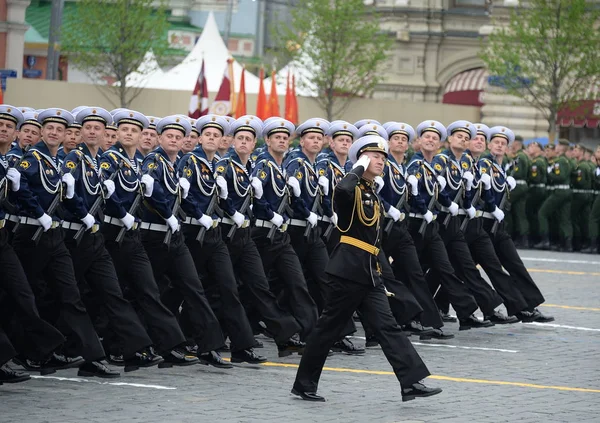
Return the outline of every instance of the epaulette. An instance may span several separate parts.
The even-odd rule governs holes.
[[[41,157],[37,151],[32,151],[32,155],[36,158],[36,160],[40,161],[41,159]]]

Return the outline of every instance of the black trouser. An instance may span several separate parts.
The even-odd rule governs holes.
[[[389,235],[384,233],[383,244],[383,249],[386,255],[393,258],[392,268],[396,279],[401,280],[407,287],[414,296],[423,310],[420,316],[420,322],[425,326],[437,328],[441,328],[443,325],[437,306],[428,287],[427,282],[423,273],[415,247],[414,242],[407,229],[406,222],[395,222]]]
[[[341,238],[341,234],[337,227],[333,227],[330,234],[329,239],[325,239],[324,235],[329,227],[331,222],[319,221],[318,225],[321,230],[322,239],[326,246],[329,256],[333,250],[338,244]]]
[[[291,313],[302,327],[301,334],[302,338],[306,337],[313,329],[318,318],[318,314],[316,305],[308,290],[307,286],[299,259],[290,243],[290,237],[286,232],[276,231],[272,244],[267,238],[269,228],[252,228],[252,236],[261,257],[264,271],[267,276],[272,269],[276,271],[279,283],[284,286],[284,294],[279,303],[283,308]]]
[[[104,359],[105,353],[86,309],[81,299],[70,254],[64,243],[64,234],[61,228],[49,230],[43,234],[37,246],[31,239],[38,226],[20,225],[14,237],[13,246],[21,262],[28,264],[23,267],[33,292],[42,318],[52,323],[57,322],[56,326],[65,336],[73,335],[75,341],[82,356],[89,361]],[[45,294],[51,294],[53,301],[49,304],[39,303]]]
[[[468,244],[473,260],[483,268],[498,293],[502,297],[507,310],[508,316],[513,315],[527,308],[527,303],[509,275],[505,272],[499,259],[489,236],[483,228],[483,218],[477,218],[469,221],[465,234],[465,238]]]
[[[224,338],[217,318],[214,314],[205,295],[203,287],[197,272],[191,255],[184,241],[183,234],[179,230],[172,235],[170,246],[168,250],[163,243],[165,236],[165,232],[141,230],[142,241],[151,263],[155,280],[160,284],[168,280],[181,295],[185,302],[193,337],[198,346],[198,352],[203,353],[218,349],[224,345]],[[161,296],[162,301],[173,314],[177,315],[181,304],[179,298],[172,302]],[[158,287],[163,292],[169,293],[167,287]]]
[[[236,280],[227,247],[222,239],[220,227],[213,228],[207,231],[202,245],[195,239],[201,226],[193,225],[184,225],[182,230],[185,237],[186,243],[194,261],[195,266],[206,292],[206,296],[223,329],[230,339],[232,351],[239,351],[252,348],[254,341],[253,332],[247,317],[245,310],[240,301]]]
[[[72,256],[76,278],[80,286],[86,284],[90,288],[92,301],[101,304],[110,323],[110,328],[119,340],[119,346],[125,358],[130,357],[144,348],[152,345],[152,341],[148,335],[137,314],[129,302],[124,298],[111,257],[104,245],[104,238],[100,232],[93,233],[85,231],[78,246],[73,238],[75,230],[66,230],[65,235],[65,243]]]
[[[166,352],[185,342],[185,338],[178,323],[176,318],[161,301],[158,287],[154,277],[151,263],[141,241],[141,235],[139,230],[131,230],[126,232],[120,246],[115,240],[121,227],[106,224],[102,231],[106,240],[106,247],[112,258],[120,282],[124,290],[134,299],[137,310],[141,315],[156,348],[160,352]]]
[[[495,308],[502,304],[502,298],[498,294],[482,277],[474,262],[464,235],[460,229],[461,220],[458,216],[450,217],[447,227],[439,223],[444,221],[447,215],[445,212],[438,215],[439,232],[447,251],[451,264],[455,271],[457,277],[463,281],[475,299],[484,316],[488,316],[494,313]],[[440,284],[437,272],[434,270],[429,273],[428,278],[431,292],[436,292]]]
[[[235,234],[227,245],[234,272],[245,288],[248,295],[250,304],[258,313],[277,343],[282,343],[301,330],[301,326],[294,317],[287,313],[278,306],[276,299],[270,288],[257,247],[251,237],[251,228],[237,228]],[[222,235],[225,236],[230,231],[231,225],[222,225]]]
[[[10,340],[4,331],[0,325],[0,367],[6,363],[17,355],[17,353]]]
[[[436,271],[439,276],[440,282],[447,292],[451,303],[456,311],[459,318],[465,318],[469,316],[477,310],[478,306],[475,300],[463,282],[457,277],[448,257],[447,251],[441,238],[438,232],[438,222],[434,221],[427,225],[422,235],[418,232],[423,220],[418,218],[409,218],[408,223],[408,229],[415,244],[415,246],[422,268]],[[430,294],[435,295],[434,290]]]
[[[50,354],[63,344],[65,339],[59,330],[41,318],[36,305],[35,298],[19,259],[11,246],[7,243],[9,236],[8,232],[5,228],[0,230],[0,269],[2,269],[2,276],[0,280],[0,290],[7,294],[0,304],[4,321],[0,324],[13,322],[8,329],[12,340],[20,354],[32,360],[42,361],[48,358]]]
[[[483,227],[490,237],[497,255],[502,265],[509,274],[513,282],[524,298],[530,311],[544,302],[545,300],[541,292],[526,269],[517,251],[511,238],[504,229],[504,224],[500,223],[495,234],[490,233],[494,221],[491,219],[483,219]]]
[[[353,281],[330,276],[332,294],[329,298],[315,328],[308,338],[300,363],[294,384],[295,389],[305,392],[316,392],[321,373],[330,348],[337,339],[355,310],[359,310],[364,319],[368,322],[381,346],[384,353],[402,387],[406,388],[431,374],[410,342],[397,324],[391,310],[382,284],[375,286],[368,284],[359,284]]]

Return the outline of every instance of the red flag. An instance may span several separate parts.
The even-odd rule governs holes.
[[[3,91],[0,87],[0,104],[3,104]]]
[[[286,84],[285,103],[285,112],[284,110],[285,115],[284,118],[291,121],[290,116],[291,96],[290,77],[290,73],[288,69]]]
[[[205,74],[204,59],[203,59],[200,73],[197,80],[192,96],[191,96],[188,114],[192,118],[197,119],[200,117],[208,114],[208,92],[206,79]]]
[[[264,70],[261,66],[259,77],[260,83],[259,87],[259,91],[257,99],[256,116],[263,120],[269,117],[270,115],[267,109],[267,103],[266,96],[264,88]]]
[[[296,75],[292,74],[292,82],[290,100],[290,106],[289,119],[286,114],[286,119],[290,121],[296,125],[299,123],[298,108],[296,90],[295,80],[295,76]]]
[[[246,115],[246,103],[245,80],[245,66],[242,71],[240,82],[240,88],[239,93],[237,97],[237,101],[235,113],[235,118],[239,118],[242,116]]]
[[[229,66],[234,62],[231,58],[227,60],[228,65],[225,69],[221,85],[217,94],[210,108],[210,113],[224,116],[230,116],[232,112],[232,104],[231,99],[232,95],[230,75],[229,70]]]
[[[271,82],[271,90],[269,98],[269,107],[268,105],[269,113],[269,117],[276,116],[280,116],[279,102],[278,99],[276,81],[276,73],[274,68],[271,77],[272,81]]]

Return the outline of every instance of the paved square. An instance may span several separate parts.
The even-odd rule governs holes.
[[[542,311],[557,317],[552,324],[520,324],[458,332],[458,324],[447,324],[446,329],[457,335],[454,340],[433,342],[413,340],[433,375],[427,381],[428,385],[443,387],[444,392],[438,396],[402,403],[398,384],[380,349],[369,349],[365,355],[357,357],[336,354],[328,359],[318,392],[327,398],[327,403],[307,403],[289,395],[299,357],[277,358],[275,345],[267,338],[260,353],[269,357],[269,363],[260,366],[240,365],[231,370],[219,370],[199,365],[185,368],[161,369],[145,369],[125,375],[115,380],[86,379],[77,377],[75,370],[62,371],[48,377],[36,377],[26,383],[0,386],[0,422],[237,422],[446,422],[600,422],[600,256],[520,251],[525,263],[548,300]],[[360,329],[356,337],[364,336]]]

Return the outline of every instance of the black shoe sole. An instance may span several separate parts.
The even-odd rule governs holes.
[[[402,401],[404,402],[416,399],[417,398],[423,398],[433,396],[438,394],[442,392],[442,388],[437,388],[437,389],[427,393],[423,393],[406,395],[402,395]]]
[[[286,357],[291,355],[295,353],[299,354],[297,355],[302,355],[304,350],[304,349],[287,349],[283,350],[279,350],[278,353],[278,357]]]
[[[26,375],[16,378],[4,380],[0,380],[0,385],[4,384],[5,383],[18,383],[30,380],[31,378],[31,376],[29,375]]]
[[[316,402],[326,402],[325,398],[322,397],[318,399],[314,399],[307,397],[303,396],[303,393],[300,392],[295,389],[292,389],[291,392],[292,394],[297,396],[303,400],[307,401]]]
[[[130,372],[138,370],[141,368],[147,368],[156,366],[162,364],[165,360],[161,358],[161,359],[148,363],[141,365],[128,365],[126,364],[124,368],[124,372]]]
[[[336,353],[342,353],[348,355],[362,355],[366,352],[363,350],[347,350],[339,348],[332,348],[331,350]]]
[[[179,367],[183,367],[193,365],[200,364],[200,360],[191,361],[179,362],[171,362],[166,360],[161,363],[159,363],[158,368],[166,368]]]
[[[94,372],[84,371],[80,370],[79,372],[78,370],[78,376],[85,377],[96,377],[110,379],[115,378],[119,378],[121,374],[113,374],[109,375],[107,374],[101,374]]]
[[[233,365],[228,363],[222,364],[217,364],[211,361],[200,358],[199,359],[199,363],[204,365],[211,366],[221,369],[232,369],[233,367]]]

